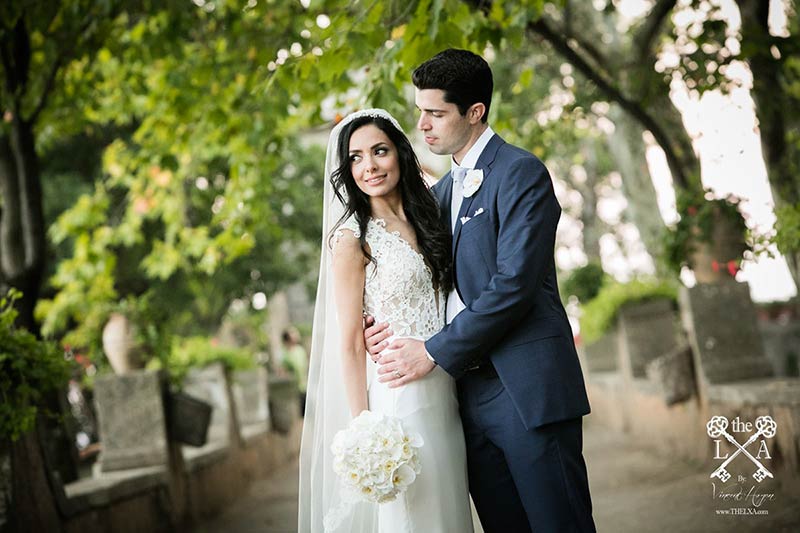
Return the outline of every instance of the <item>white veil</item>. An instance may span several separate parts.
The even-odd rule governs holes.
[[[354,119],[365,116],[381,117],[388,120],[402,132],[400,125],[389,113],[381,109],[366,109],[347,116],[333,128],[328,143],[325,166],[323,222],[320,268],[313,324],[308,384],[308,392],[300,455],[298,531],[302,533],[320,533],[324,530],[323,520],[329,511],[340,506],[339,480],[333,470],[333,456],[330,445],[336,432],[345,428],[351,419],[342,377],[340,348],[340,330],[336,316],[329,239],[331,231],[344,212],[344,207],[335,196],[330,178],[338,166],[338,141],[343,127]],[[377,504],[357,503],[335,531],[353,533],[371,533],[377,530]]]

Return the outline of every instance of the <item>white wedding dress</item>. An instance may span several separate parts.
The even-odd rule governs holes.
[[[464,438],[459,413],[454,379],[438,366],[424,378],[394,389],[378,381],[377,365],[366,355],[369,410],[400,418],[406,430],[417,432],[424,438],[424,444],[420,451],[421,472],[406,492],[395,501],[377,506],[379,533],[471,533],[473,529],[469,500]],[[367,224],[366,241],[375,262],[367,265],[364,298],[364,311],[380,322],[388,322],[396,337],[412,337],[424,340],[444,327],[446,295],[433,288],[431,271],[420,254],[396,232],[387,232],[384,220],[372,219]],[[336,232],[335,241],[345,238],[358,238],[360,234],[356,220],[351,217]]]
[[[339,165],[338,150],[341,132],[353,120],[366,116],[386,119],[401,133],[403,129],[389,113],[381,109],[365,109],[349,114],[331,130],[326,156],[323,207],[322,250],[312,333],[307,400],[299,464],[298,533],[473,533],[473,527],[469,501],[464,439],[458,409],[454,380],[438,366],[424,378],[392,390],[377,380],[378,366],[365,354],[369,409],[398,417],[407,429],[420,434],[425,441],[420,451],[421,472],[405,493],[395,501],[381,505],[362,502],[352,504],[341,489],[341,482],[335,474],[331,444],[337,433],[346,427],[352,418],[342,377],[341,329],[337,319],[331,248],[343,239],[359,238],[359,229],[354,218],[349,219],[334,232],[347,204],[345,192],[333,190],[332,178]],[[369,220],[365,237],[375,262],[367,264],[363,309],[380,321],[388,322],[397,336],[426,339],[443,328],[445,295],[433,288],[431,272],[420,255],[397,233],[388,232],[382,220]]]

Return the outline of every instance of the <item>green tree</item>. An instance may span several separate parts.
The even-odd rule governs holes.
[[[694,1],[689,6],[672,0],[657,0],[643,16],[625,29],[616,3],[608,2],[599,10],[597,3],[567,1],[546,4],[543,16],[530,21],[526,27],[527,33],[547,43],[597,87],[607,100],[619,108],[627,119],[618,115],[614,122],[625,130],[628,143],[615,143],[612,147],[627,146],[633,148],[642,131],[649,131],[664,151],[677,189],[699,191],[699,164],[678,113],[669,98],[669,86],[674,75],[681,76],[691,91],[729,88],[730,80],[725,77],[725,66],[737,58],[747,62],[753,75],[752,94],[756,104],[769,180],[775,197],[778,235],[775,240],[786,257],[796,285],[800,286],[800,252],[793,235],[793,224],[800,211],[800,172],[800,140],[796,133],[800,115],[798,83],[798,18],[791,2],[786,5],[758,0],[737,0],[742,22],[740,30],[734,33],[725,23],[719,2]],[[640,178],[635,186],[637,173],[623,173],[625,186],[635,207],[647,206],[647,188]],[[770,9],[787,9],[789,31],[780,35],[772,34],[768,22]],[[680,55],[679,65],[656,72],[657,56],[666,44]],[[688,31],[675,27],[670,18],[679,10],[695,10],[697,15]],[[633,212],[645,242],[652,241],[654,234],[663,233]],[[490,3],[471,2],[477,9],[489,10]],[[727,45],[730,37],[740,44],[740,52]]]
[[[158,309],[165,308],[163,296],[181,303],[213,292],[221,296],[208,316],[218,315],[224,300],[239,296],[246,278],[254,271],[269,291],[307,271],[313,255],[304,243],[318,243],[319,203],[305,201],[309,190],[321,198],[321,155],[311,158],[297,147],[298,139],[319,126],[326,100],[343,111],[367,105],[383,105],[410,119],[411,107],[401,94],[411,68],[437,50],[450,45],[467,46],[468,33],[479,34],[473,46],[480,50],[492,37],[500,42],[501,28],[520,13],[497,11],[489,16],[475,15],[461,2],[401,4],[330,2],[308,10],[297,3],[242,8],[235,2],[215,2],[197,10],[178,37],[170,12],[160,12],[123,25],[117,37],[98,50],[93,65],[74,74],[91,82],[91,98],[85,98],[85,117],[99,124],[133,124],[133,133],[110,144],[103,155],[103,172],[94,189],[63,214],[50,232],[54,243],[72,243],[73,255],[60,263],[52,282],[58,293],[38,306],[46,334],[73,333],[69,340],[95,344],[109,305],[125,296],[146,297]],[[346,102],[348,90],[358,87],[362,95],[356,102]],[[452,16],[438,20],[448,7]]]
[[[529,22],[526,27],[528,34],[549,44],[554,51],[570,63],[604,94],[606,100],[617,105],[645,130],[650,132],[664,152],[676,187],[683,189],[699,185],[700,167],[679,113],[670,100],[669,79],[655,71],[654,66],[662,37],[671,30],[670,15],[677,2],[673,0],[658,0],[644,17],[624,31],[619,31],[621,14],[611,1],[600,11],[590,2],[578,2],[566,0],[561,10],[550,3],[545,15]]]
[[[800,241],[792,237],[800,214],[800,134],[800,60],[800,22],[792,2],[783,3],[754,0],[736,0],[742,21],[740,27],[734,29],[725,24],[718,5],[693,2],[691,7],[703,13],[703,32],[695,32],[695,37],[683,36],[685,41],[693,44],[693,51],[679,69],[680,74],[689,86],[698,91],[720,88],[727,90],[732,84],[724,77],[724,66],[734,60],[746,61],[752,75],[752,94],[759,126],[763,155],[776,208],[778,236],[774,239],[786,259],[796,285],[800,289]],[[771,9],[786,9],[787,25],[781,34],[770,29],[769,17]],[[726,42],[729,38],[738,43],[740,49],[732,51]]]
[[[497,119],[494,124],[510,140],[531,149],[545,161],[554,174],[565,181],[570,189],[579,193],[580,202],[570,201],[573,195],[568,194],[562,204],[564,214],[572,217],[580,224],[584,251],[590,261],[600,261],[600,237],[606,234],[616,235],[618,226],[611,227],[598,217],[597,206],[601,190],[613,188],[612,173],[618,172],[622,178],[621,190],[630,201],[621,222],[631,222],[638,227],[643,241],[652,256],[657,256],[665,228],[660,218],[652,215],[658,212],[655,193],[645,158],[641,132],[628,117],[606,102],[604,94],[565,61],[554,61],[548,47],[532,43],[525,43],[520,47],[497,54],[493,62],[493,69],[498,80],[493,108]]]
[[[612,5],[599,12],[588,2],[545,3],[540,0],[505,2],[434,0],[376,2],[328,0],[304,7],[302,2],[210,0],[189,3],[72,1],[58,3],[30,2],[3,8],[3,110],[7,111],[0,146],[0,178],[3,202],[0,248],[5,283],[26,289],[26,306],[35,305],[43,273],[45,220],[41,201],[40,154],[85,135],[116,129],[89,190],[51,226],[50,239],[68,253],[52,276],[53,295],[38,306],[45,332],[58,336],[69,334],[84,344],[96,344],[105,310],[123,298],[132,298],[152,311],[171,311],[173,329],[187,333],[192,326],[212,327],[231,299],[258,290],[269,292],[308,268],[318,236],[321,156],[300,148],[303,135],[326,131],[333,111],[345,112],[372,104],[388,108],[405,124],[413,124],[413,108],[405,93],[411,68],[440,50],[451,45],[483,52],[490,44],[501,64],[506,57],[520,58],[520,66],[499,68],[496,123],[552,155],[576,152],[576,163],[589,166],[600,177],[619,166],[628,195],[638,206],[649,180],[642,173],[641,132],[648,129],[665,151],[676,185],[685,188],[699,181],[699,166],[677,111],[670,102],[668,79],[653,68],[660,41],[671,32],[669,16],[677,2],[660,0],[643,19],[624,32],[616,30],[619,14]],[[528,102],[541,98],[550,78],[563,76],[548,68],[541,52],[556,52],[589,81],[565,114],[563,123],[542,129],[525,110]],[[612,114],[618,110],[630,119],[622,144],[633,147],[630,155],[595,149],[601,138],[568,131],[598,102],[612,102],[611,118],[621,131],[624,122]],[[652,219],[653,210],[639,209]],[[569,133],[569,142],[557,145]]]
[[[90,62],[94,52],[110,33],[113,21],[125,3],[77,0],[54,5],[49,2],[5,2],[0,10],[0,107],[4,116],[0,128],[0,285],[15,287],[25,294],[18,304],[20,324],[33,331],[38,331],[33,315],[33,309],[38,297],[45,269],[46,224],[42,202],[41,165],[38,148],[45,140],[41,136],[49,117],[54,94],[64,89],[63,74],[69,64],[81,57]],[[73,114],[66,123],[73,127],[79,124]],[[70,115],[70,108],[63,108],[61,116]]]
[[[0,182],[1,188],[0,250],[3,283],[23,290],[18,323],[36,332],[33,310],[39,298],[46,260],[41,154],[88,129],[114,127],[124,130],[103,152],[102,169],[91,190],[60,216],[50,233],[52,241],[73,250],[58,266],[51,281],[56,293],[39,307],[46,331],[58,335],[78,329],[99,331],[99,310],[129,295],[153,309],[176,293],[185,299],[202,292],[218,274],[264,243],[265,276],[285,250],[275,245],[302,241],[307,231],[283,207],[294,198],[295,216],[318,223],[310,197],[319,192],[317,179],[305,196],[294,187],[282,192],[273,177],[286,170],[286,156],[296,146],[298,132],[321,124],[322,103],[330,96],[343,111],[368,102],[411,113],[399,91],[413,65],[449,44],[481,50],[489,40],[500,41],[504,29],[521,20],[519,13],[539,3],[522,3],[513,9],[494,8],[488,16],[474,14],[462,2],[321,2],[306,10],[300,2],[267,1],[245,5],[233,0],[174,2],[64,0],[56,3],[40,1],[3,3],[1,36],[3,124],[0,133]],[[23,436],[26,454],[15,455],[13,468],[34,499],[16,508],[24,529],[49,531],[57,520],[40,462],[25,464],[24,457],[41,457],[37,434]],[[346,103],[347,90],[358,86],[364,96],[356,103]],[[225,306],[214,300],[206,316]],[[352,74],[369,65],[366,79]],[[289,260],[281,268],[286,272],[294,266]]]

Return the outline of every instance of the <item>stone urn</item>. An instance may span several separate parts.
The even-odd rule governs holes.
[[[144,367],[141,355],[141,348],[136,342],[136,334],[135,327],[127,317],[120,313],[112,313],[103,329],[102,336],[102,343],[104,352],[110,363],[116,375],[122,375]]]

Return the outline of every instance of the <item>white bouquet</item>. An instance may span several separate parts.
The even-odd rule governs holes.
[[[356,501],[383,503],[395,500],[397,496],[406,490],[420,472],[419,448],[424,444],[420,434],[405,432],[399,419],[365,410],[335,435],[331,447],[334,456],[333,469],[339,477],[343,491],[342,498],[343,506],[328,513],[325,519],[325,531],[333,531]]]

